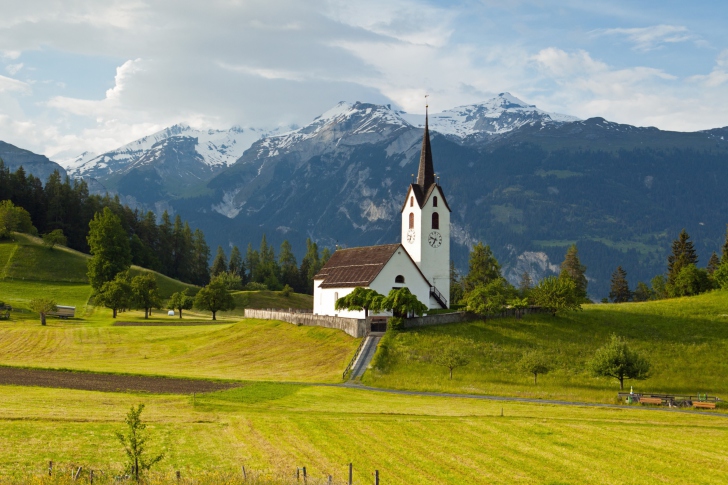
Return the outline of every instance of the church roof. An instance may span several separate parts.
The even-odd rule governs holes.
[[[368,286],[376,277],[394,254],[396,250],[400,248],[402,244],[385,245],[340,249],[335,252],[314,278],[325,280],[320,284],[320,288]]]
[[[421,152],[419,167],[418,172],[417,183],[421,188],[423,193],[426,193],[435,182],[435,177],[431,147],[430,142],[428,123],[428,114],[426,111],[426,117]]]

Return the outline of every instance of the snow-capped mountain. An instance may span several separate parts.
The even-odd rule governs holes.
[[[524,102],[509,93],[505,92],[485,102],[457,107],[438,113],[430,114],[429,119],[430,130],[435,131],[464,140],[481,139],[510,132],[528,124],[548,125],[579,121],[579,118],[562,114],[546,112]],[[401,114],[403,117],[415,126],[424,126],[424,115]]]
[[[101,179],[129,168],[154,146],[164,140],[175,137],[180,137],[196,139],[194,150],[200,163],[212,168],[222,168],[232,164],[257,140],[277,130],[234,127],[228,130],[198,130],[182,124],[178,124],[132,142],[109,152],[99,155],[86,152],[74,159],[66,162],[61,162],[66,168],[70,176],[77,177]]]

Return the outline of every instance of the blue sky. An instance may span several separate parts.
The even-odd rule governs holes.
[[[613,121],[673,130],[690,131],[728,125],[728,5],[715,1],[490,1],[352,1],[156,0],[61,1],[27,0],[4,6],[0,22],[0,139],[62,161],[87,150],[100,153],[181,121],[199,128],[262,127],[306,123],[341,100],[389,103],[411,112],[422,112],[424,94],[429,92],[432,108],[437,111],[484,100],[504,90],[544,109],[583,117],[602,116]]]

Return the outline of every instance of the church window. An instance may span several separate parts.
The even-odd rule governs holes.
[[[410,213],[409,216],[409,229],[414,229],[414,213]]]
[[[432,229],[439,229],[439,214],[436,212],[435,211],[432,215]]]
[[[405,283],[405,279],[403,275],[397,275],[395,279],[395,283]]]
[[[433,196],[433,207],[437,207],[438,205],[438,200],[436,195],[434,198]]]
[[[413,207],[413,199],[414,199],[412,195],[410,198],[410,207]]]

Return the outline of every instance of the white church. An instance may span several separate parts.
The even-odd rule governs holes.
[[[410,184],[401,210],[401,243],[344,249],[337,250],[314,278],[314,314],[364,319],[364,311],[335,310],[335,301],[359,287],[370,288],[385,296],[394,288],[406,287],[430,309],[447,308],[450,289],[450,210],[443,191],[435,178],[428,127],[427,114],[416,183]]]

